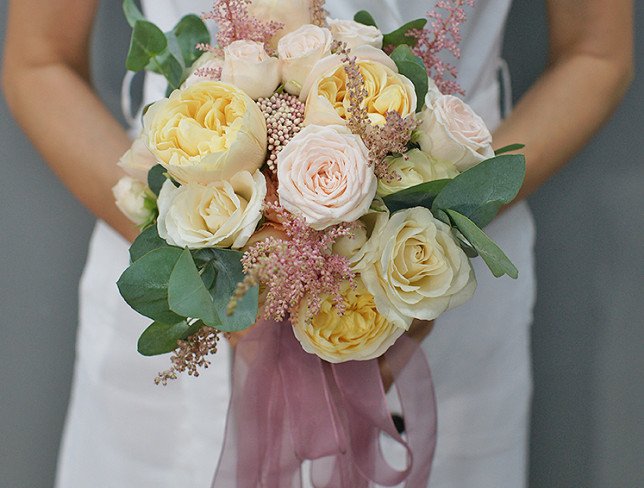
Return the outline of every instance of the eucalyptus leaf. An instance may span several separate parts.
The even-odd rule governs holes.
[[[164,49],[164,51],[156,56],[152,57],[145,69],[164,76],[170,89],[173,90],[179,88],[183,80],[184,74],[184,69],[182,61],[179,61],[175,55],[168,49]],[[167,40],[166,38],[166,47],[168,47]]]
[[[134,25],[130,46],[126,61],[126,66],[129,71],[139,71],[145,69],[154,57],[162,53],[167,48],[167,41],[163,32],[154,24],[145,20],[137,20]]]
[[[228,332],[244,330],[254,324],[257,318],[258,306],[258,287],[251,288],[238,302],[232,315],[227,315],[226,310],[238,284],[245,279],[241,262],[242,252],[224,249],[213,249],[213,259],[209,265],[216,270],[217,276],[210,292],[217,309],[222,311],[220,315],[222,323],[219,329]]]
[[[453,222],[469,243],[479,254],[483,259],[495,277],[500,277],[506,274],[515,280],[518,276],[518,270],[505,254],[474,222],[465,216],[454,210],[447,209],[446,212],[449,215]]]
[[[144,16],[137,6],[133,0],[123,0],[122,8],[127,21],[130,27],[134,27],[135,23],[140,20],[145,20]]]
[[[165,240],[159,237],[158,230],[156,225],[151,225],[144,229],[132,244],[129,251],[131,262],[135,262],[149,252],[164,247],[169,247]]]
[[[411,187],[382,198],[385,204],[392,213],[402,209],[417,207],[424,207],[431,209],[433,201],[443,188],[450,183],[451,179],[436,180]]]
[[[167,246],[155,249],[147,253],[132,263],[128,269],[123,273],[118,281],[117,285],[121,294],[127,303],[137,312],[154,320],[165,323],[177,323],[183,318],[170,310],[168,299],[168,286],[172,272],[183,251],[179,248]]]
[[[495,155],[499,155],[519,150],[524,148],[526,146],[523,144],[510,144],[512,145],[505,146],[495,151]]]
[[[145,356],[155,356],[169,353],[173,351],[177,348],[177,341],[186,339],[197,332],[205,325],[198,321],[191,326],[184,320],[173,324],[167,324],[159,322],[155,322],[148,327],[142,334],[138,340],[137,349],[139,353]]]
[[[168,286],[168,302],[171,310],[181,316],[201,319],[207,325],[219,328],[221,321],[217,310],[210,295],[203,282],[189,249],[183,250],[172,271]]]
[[[367,26],[372,26],[377,28],[376,22],[372,15],[366,10],[362,10],[357,12],[354,17],[354,21]]]
[[[201,18],[195,15],[186,15],[179,21],[172,31],[178,43],[185,67],[189,67],[201,56],[202,52],[196,48],[198,43],[210,43],[210,33]]]
[[[417,104],[416,111],[422,110],[429,87],[427,71],[422,59],[414,54],[408,45],[403,44],[397,47],[390,56],[398,68],[399,72],[410,80],[414,85],[417,97]]]
[[[401,45],[416,46],[418,41],[416,37],[408,35],[409,30],[420,30],[424,28],[428,21],[426,18],[420,18],[409,22],[392,32],[384,35],[383,42],[383,46],[390,46],[397,47]]]
[[[454,210],[466,216],[482,228],[491,222],[502,206],[511,202],[519,192],[525,177],[525,158],[521,155],[502,155],[484,161],[454,178],[442,190],[434,200],[432,206],[432,211],[449,209]]]
[[[160,192],[163,185],[167,179],[166,173],[166,169],[161,165],[157,164],[150,169],[148,173],[147,178],[148,186],[153,193],[158,197]]]

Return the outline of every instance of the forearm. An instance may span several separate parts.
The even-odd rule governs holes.
[[[7,101],[17,120],[52,169],[72,193],[99,218],[104,220],[129,240],[136,236],[136,229],[121,213],[114,204],[111,188],[122,174],[116,163],[130,143],[125,132],[100,101],[85,80],[75,71],[65,64],[46,63],[33,66],[15,67],[6,75],[4,83]]]

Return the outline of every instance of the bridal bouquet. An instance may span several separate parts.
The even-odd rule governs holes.
[[[196,376],[200,366],[208,366],[207,354],[216,351],[219,335],[252,329],[262,353],[270,349],[267,331],[300,348],[290,354],[291,368],[272,380],[285,389],[296,390],[295,371],[313,359],[325,369],[333,362],[336,388],[342,391],[341,364],[373,363],[401,340],[415,319],[430,321],[471,298],[477,285],[469,259],[481,255],[494,275],[517,277],[517,269],[481,229],[517,194],[526,172],[523,156],[500,154],[518,149],[519,145],[493,152],[491,134],[480,117],[461,99],[454,68],[439,57],[443,49],[458,57],[459,25],[464,19],[463,1],[440,2],[428,19],[416,20],[384,35],[370,14],[362,10],[351,20],[327,19],[323,1],[218,0],[209,14],[186,16],[168,33],[144,19],[131,0],[124,0],[124,11],[134,31],[126,65],[131,71],[149,70],[167,78],[168,96],[144,109],[142,133],[119,163],[127,174],[114,189],[117,204],[143,231],[130,248],[131,264],[117,283],[123,297],[133,309],[154,321],[139,339],[138,350],[146,356],[174,352],[171,368],[156,379],[164,383],[184,370]],[[373,460],[361,463],[356,453],[351,460],[370,481],[379,477]],[[204,22],[213,20],[218,28],[214,44]],[[331,424],[342,423],[337,404],[331,410]],[[345,486],[363,486],[345,473]],[[323,372],[319,381],[328,387],[330,375]],[[347,438],[361,437],[350,424]],[[284,410],[294,409],[287,391]],[[286,357],[284,349],[264,362]],[[356,372],[347,374],[350,379],[366,380]],[[348,412],[354,402],[343,393]],[[401,373],[409,360],[409,355],[401,362]]]

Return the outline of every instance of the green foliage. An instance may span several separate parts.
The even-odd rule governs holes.
[[[417,97],[417,104],[416,111],[421,111],[424,104],[425,97],[429,89],[427,72],[424,64],[421,58],[417,56],[413,53],[408,45],[402,44],[395,49],[391,55],[391,57],[398,68],[399,72],[410,80],[414,85]]]
[[[441,179],[414,186],[382,198],[384,202],[390,211],[393,212],[403,209],[415,207],[425,207],[431,209],[433,202],[436,197],[445,186],[450,183],[451,179]]]
[[[153,193],[158,197],[161,189],[167,178],[165,169],[162,165],[158,164],[149,170],[147,178],[148,182],[148,186]]]
[[[183,17],[174,27],[171,31],[165,33],[152,23],[144,19],[142,14],[132,0],[123,0],[123,10],[129,24],[133,27],[133,31],[126,63],[127,70],[136,71],[146,70],[163,75],[168,82],[169,90],[177,89],[187,76],[189,69],[202,53],[195,48],[198,43],[209,43],[210,35],[203,21],[197,15],[188,15]]]
[[[164,247],[170,247],[165,241],[159,237],[157,227],[156,225],[150,225],[141,232],[135,241],[134,241],[129,250],[131,263],[136,261],[151,251]]]
[[[424,28],[427,23],[427,19],[421,18],[409,22],[392,32],[384,35],[383,42],[383,46],[390,46],[397,47],[403,45],[407,45],[412,47],[416,46],[418,41],[416,37],[408,35],[409,30],[419,30]]]
[[[354,21],[364,25],[369,26],[377,27],[376,21],[373,17],[369,12],[365,10],[360,10],[362,11],[357,12],[354,17]]]
[[[526,146],[523,144],[513,144],[506,146],[499,149],[495,151],[495,155],[499,155],[504,154],[509,152],[513,152],[524,148]]]
[[[521,155],[502,155],[487,160],[459,175],[443,188],[433,201],[432,210],[454,210],[474,221],[481,228],[490,223],[503,205],[510,203],[518,193],[525,177],[525,158]]]
[[[484,260],[495,277],[500,277],[506,274],[515,280],[518,276],[518,270],[510,260],[498,246],[471,220],[465,216],[454,210],[447,209],[446,212],[449,216],[454,224],[471,245]]]
[[[168,324],[155,322],[148,327],[143,333],[138,340],[137,349],[139,353],[145,356],[153,356],[165,354],[173,351],[177,346],[177,341],[186,339],[197,332],[204,324],[198,321],[191,326],[184,320],[173,324]]]

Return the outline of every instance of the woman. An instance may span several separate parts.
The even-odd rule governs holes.
[[[131,311],[116,292],[115,281],[127,264],[127,243],[137,232],[115,207],[110,189],[121,175],[114,163],[130,145],[124,130],[111,118],[90,88],[87,43],[97,1],[56,0],[44,3],[33,0],[11,0],[3,82],[9,104],[22,126],[69,189],[105,223],[97,224],[81,289],[81,322],[74,388],[61,455],[58,486],[205,487],[209,484],[221,440],[228,394],[228,348],[222,347],[210,370],[198,380],[183,378],[166,389],[156,388],[150,379],[166,366],[167,358],[147,359],[137,356],[133,344],[147,322]],[[518,203],[501,215],[487,230],[521,269],[520,281],[495,280],[478,264],[479,289],[473,301],[441,317],[424,345],[434,372],[439,406],[439,430],[437,451],[431,487],[519,487],[525,484],[528,408],[530,395],[529,328],[534,291],[532,268],[533,223],[526,203]],[[628,0],[548,0],[551,65],[505,120],[501,123],[498,75],[503,65],[499,59],[502,31],[511,0],[479,0],[464,28],[459,80],[470,103],[494,130],[495,146],[524,142],[529,169],[521,197],[531,194],[581,148],[617,105],[632,76],[632,2]],[[374,13],[384,31],[411,19],[424,16],[435,2],[418,0],[335,0],[326,3],[333,17],[349,18],[362,7]],[[211,0],[144,0],[150,18],[166,29],[185,11],[207,11]],[[146,101],[162,97],[162,87],[151,77],[146,84]]]

